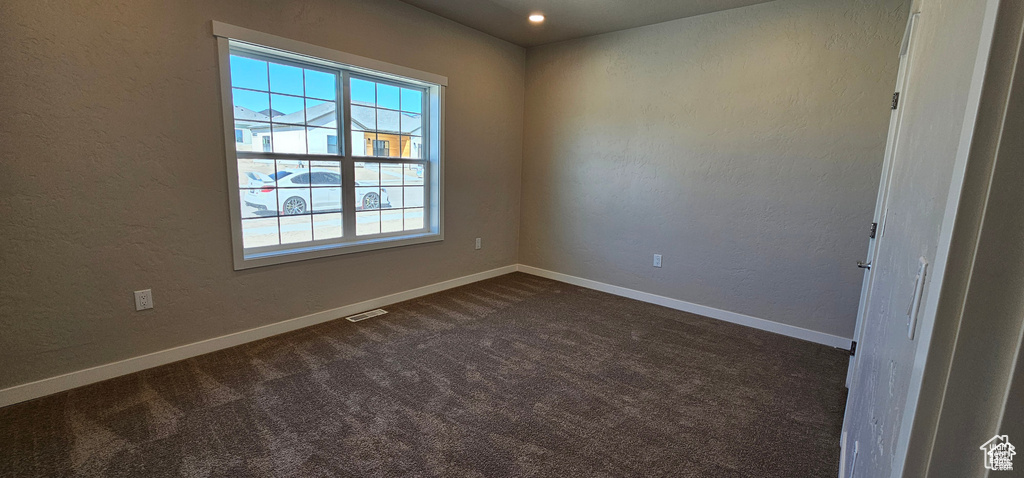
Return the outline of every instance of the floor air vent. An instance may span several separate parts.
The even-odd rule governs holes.
[[[376,309],[369,311],[365,312],[346,317],[347,320],[351,322],[357,322],[378,316],[383,315],[387,313],[384,309]]]

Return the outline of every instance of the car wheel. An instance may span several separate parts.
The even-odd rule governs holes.
[[[380,198],[378,194],[372,192],[365,195],[362,200],[362,209],[366,210],[369,209],[379,209],[380,203]]]
[[[300,197],[289,197],[283,204],[283,209],[284,214],[289,215],[303,214],[306,210],[306,203],[304,199]]]

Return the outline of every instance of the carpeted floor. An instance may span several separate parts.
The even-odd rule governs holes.
[[[387,307],[389,314],[355,324],[340,320],[28,402],[0,409],[0,476],[493,476],[836,477],[847,357],[843,351],[518,273]]]

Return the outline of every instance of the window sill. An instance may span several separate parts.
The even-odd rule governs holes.
[[[241,270],[311,259],[412,245],[443,241],[443,234],[435,232],[428,232],[420,234],[407,236],[381,238],[375,238],[359,241],[307,247],[297,247],[293,249],[269,252],[250,254],[235,258],[234,270]]]

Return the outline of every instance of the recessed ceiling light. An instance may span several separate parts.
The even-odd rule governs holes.
[[[545,16],[541,14],[532,14],[528,17],[531,22],[535,23],[539,23],[544,21],[545,20]]]

